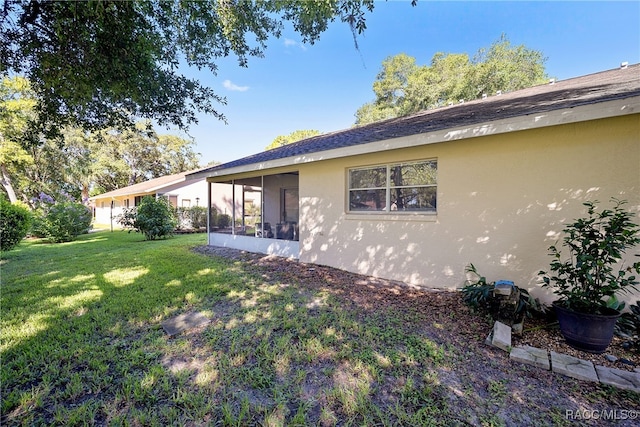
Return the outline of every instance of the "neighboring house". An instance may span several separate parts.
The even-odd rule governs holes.
[[[209,244],[279,255],[424,287],[455,288],[463,284],[465,265],[472,263],[490,280],[505,279],[530,289],[538,285],[538,271],[549,266],[548,248],[560,238],[564,223],[585,214],[584,200],[598,200],[606,206],[612,196],[627,200],[629,209],[640,213],[640,65],[635,65],[525,89],[322,135],[190,174],[187,179],[205,179],[210,183],[245,185],[260,189],[264,203],[260,215],[273,231],[250,237],[240,232],[231,235],[209,232]]]
[[[144,196],[167,197],[173,207],[182,207],[207,206],[207,200],[211,200],[210,206],[216,207],[216,212],[230,214],[233,210],[234,191],[230,186],[224,185],[209,186],[204,178],[186,181],[185,176],[189,173],[198,171],[190,171],[161,177],[137,184],[94,196],[89,199],[94,207],[94,223],[99,224],[117,226],[117,217],[122,213],[124,208],[138,206]],[[245,198],[245,202],[248,206],[253,203],[259,204],[259,193],[253,192],[254,198]],[[208,192],[211,187],[213,194],[209,197]],[[239,205],[236,210],[240,210]]]

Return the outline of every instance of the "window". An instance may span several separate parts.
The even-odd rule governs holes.
[[[350,212],[436,212],[437,176],[437,160],[431,160],[407,163],[401,163],[353,169],[348,170],[348,199]]]
[[[189,199],[182,199],[182,207],[187,208],[189,208],[191,205],[191,200]]]

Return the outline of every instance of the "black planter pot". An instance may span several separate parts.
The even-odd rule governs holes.
[[[593,353],[601,353],[605,352],[613,337],[615,324],[620,315],[619,311],[612,309],[608,309],[610,314],[598,315],[600,314],[585,314],[568,309],[554,303],[553,305],[559,322],[561,332],[568,344],[577,349]]]

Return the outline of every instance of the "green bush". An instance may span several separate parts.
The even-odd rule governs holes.
[[[19,244],[22,239],[26,236],[31,226],[32,220],[31,212],[24,206],[20,204],[12,204],[0,194],[0,250],[7,251],[12,249]]]
[[[39,209],[33,225],[33,233],[39,237],[43,237],[52,242],[66,242],[74,240],[78,235],[85,234],[90,230],[92,218],[91,210],[85,205],[79,203],[68,201],[63,202],[58,202]]]
[[[540,271],[545,287],[549,287],[560,298],[556,303],[567,309],[588,314],[603,314],[609,312],[608,301],[621,293],[637,291],[640,284],[640,279],[634,274],[640,274],[640,261],[624,263],[625,253],[640,244],[640,225],[633,222],[634,212],[625,210],[623,206],[627,201],[611,198],[613,208],[597,210],[597,200],[583,203],[587,208],[587,215],[564,225],[564,236],[561,245],[554,245],[549,248],[551,259],[549,271]]]
[[[206,207],[197,206],[190,208],[191,221],[193,229],[205,228],[207,225],[207,211]]]
[[[137,211],[137,207],[132,207],[128,208],[123,208],[122,214],[119,215],[115,218],[116,222],[120,224],[123,228],[132,229],[136,229]]]
[[[218,215],[217,216],[217,224],[219,228],[225,228],[230,226],[231,224],[231,216],[227,214],[220,214]]]
[[[216,226],[217,226],[218,214],[219,216],[218,210],[214,207],[212,206],[209,212],[210,216],[209,221],[209,223],[212,228]]]
[[[625,340],[622,345],[623,348],[633,350],[640,353],[640,300],[639,300],[629,306],[629,312],[622,313],[616,324],[616,334]]]
[[[146,240],[154,240],[158,238],[163,238],[172,235],[177,223],[172,207],[166,198],[155,198],[151,196],[145,196],[137,208],[135,219],[133,222],[133,228],[137,231],[145,235]]]
[[[465,269],[465,273],[470,277],[461,289],[463,296],[463,301],[475,310],[489,314],[494,318],[500,317],[500,299],[494,295],[494,290],[496,285],[496,281],[488,282],[486,278],[479,273],[473,264],[469,264]],[[526,290],[513,285],[513,292],[518,297],[514,312],[514,317],[518,320],[527,317],[541,316],[545,314],[546,308],[541,304],[539,300],[532,297]]]
[[[181,207],[176,209],[176,215],[178,222],[178,228],[196,229],[205,228],[207,225],[207,214],[206,207],[196,206],[191,207]]]

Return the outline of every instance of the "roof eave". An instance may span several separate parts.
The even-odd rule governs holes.
[[[215,179],[245,173],[266,171],[277,168],[376,152],[445,142],[533,129],[627,115],[640,113],[640,95],[631,97],[542,112],[529,114],[428,132],[345,147],[308,153],[303,155],[293,156],[245,165],[217,170],[200,172],[190,175],[190,179],[203,178]]]
[[[185,178],[183,177],[174,181],[146,189],[142,190],[135,191],[131,191],[118,193],[119,190],[115,190],[111,192],[95,196],[89,198],[89,200],[94,200],[106,198],[109,199],[120,197],[136,195],[149,195],[162,189],[166,187],[172,186],[180,183],[185,182]],[[109,194],[113,192],[115,194]]]

